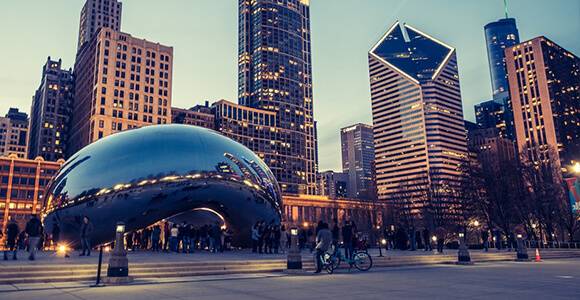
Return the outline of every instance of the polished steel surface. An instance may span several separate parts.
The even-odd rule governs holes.
[[[49,185],[45,199],[43,221],[49,233],[54,222],[60,222],[62,239],[77,244],[82,216],[89,216],[94,226],[92,244],[113,241],[115,225],[119,220],[125,222],[127,231],[143,228],[157,221],[200,208],[207,208],[220,214],[240,244],[249,241],[251,226],[259,220],[280,222],[282,202],[278,184],[272,173],[259,157],[246,147],[209,129],[186,125],[157,125],[117,133],[85,147],[68,160]]]

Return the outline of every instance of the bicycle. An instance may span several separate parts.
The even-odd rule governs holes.
[[[352,267],[354,267],[360,271],[367,271],[371,268],[373,263],[371,257],[367,251],[361,250],[357,250],[353,253],[352,258],[346,258],[340,250],[336,246],[332,253],[325,253],[323,260],[323,268],[330,274],[339,267],[341,262],[344,261],[349,264],[349,272]]]

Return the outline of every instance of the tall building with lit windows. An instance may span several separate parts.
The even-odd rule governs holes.
[[[33,160],[18,157],[15,153],[7,156],[0,156],[0,219],[2,232],[4,232],[10,218],[19,224],[20,229],[23,230],[31,214],[37,214],[41,211],[44,199],[44,193],[47,186],[52,177],[56,174],[64,162],[62,158],[55,162],[45,161],[42,157],[38,157]]]
[[[275,145],[280,169],[277,178],[284,194],[314,194],[316,190],[316,175],[317,165],[315,123],[313,115],[311,56],[310,43],[310,13],[308,0],[239,0],[239,104],[248,107],[275,112],[275,121],[279,129],[278,136],[281,142]]]
[[[16,108],[10,108],[5,117],[0,117],[0,156],[5,156],[13,154],[20,158],[26,158],[28,146],[27,139],[29,127],[29,123],[28,114],[21,112]]]
[[[477,125],[483,128],[491,128],[496,129],[499,137],[508,138],[507,126],[506,121],[506,117],[505,106],[493,100],[489,100],[478,104],[474,106],[476,121]]]
[[[570,169],[571,166],[580,161],[580,58],[545,37],[541,36],[521,43],[505,50],[511,97],[514,113],[514,119],[517,144],[519,152],[532,161],[540,163],[549,159],[551,153],[557,152],[554,158],[562,168]]]
[[[55,61],[49,57],[42,70],[42,76],[40,84],[33,97],[31,109],[30,122],[30,130],[28,140],[28,158],[33,159],[39,156],[43,157],[46,161],[55,161],[65,157],[66,147],[68,140],[69,123],[71,115],[72,104],[74,93],[74,83],[72,69],[62,69],[62,60]]]
[[[343,173],[347,174],[348,178],[348,185],[347,190],[349,198],[356,199],[373,200],[375,194],[374,189],[373,171],[374,153],[373,127],[369,125],[359,123],[347,127],[341,128],[341,143],[342,163]]]
[[[129,34],[102,27],[90,41],[79,50],[75,64],[75,96],[72,113],[71,130],[69,139],[68,156],[96,140],[120,131],[149,125],[171,123],[171,108],[173,49],[174,48],[134,37]]]
[[[120,31],[121,27],[122,7],[122,3],[116,0],[87,0],[84,5],[81,11],[78,41],[78,51],[83,45],[91,40],[101,27],[112,29],[116,31]]]
[[[502,106],[501,110],[504,112],[502,116],[502,122],[505,126],[505,129],[499,131],[502,136],[514,139],[513,118],[511,103],[509,100],[509,82],[507,78],[506,62],[505,57],[504,50],[520,42],[518,29],[514,18],[508,18],[506,6],[506,14],[505,18],[486,24],[484,28],[488,58],[491,80],[493,100],[496,104]]]
[[[379,200],[401,204],[414,213],[420,214],[429,199],[430,191],[445,191],[448,195],[438,203],[452,210],[454,203],[454,190],[461,180],[460,164],[466,159],[467,151],[466,133],[463,118],[456,53],[454,48],[407,24],[395,22],[368,53],[374,136],[376,179]]]

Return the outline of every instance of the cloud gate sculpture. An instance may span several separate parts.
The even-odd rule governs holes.
[[[82,149],[69,159],[50,183],[45,196],[45,207],[41,217],[49,233],[55,221],[61,226],[61,239],[73,244],[77,242],[83,216],[88,216],[95,227],[91,239],[94,245],[114,240],[115,226],[118,221],[125,222],[127,231],[140,229],[158,221],[195,210],[204,209],[219,214],[233,232],[234,243],[246,245],[250,238],[251,226],[259,220],[280,222],[282,200],[277,181],[270,170],[259,157],[246,147],[212,130],[188,125],[157,125],[117,133],[96,142]]]

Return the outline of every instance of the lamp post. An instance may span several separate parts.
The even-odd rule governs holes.
[[[470,257],[470,254],[466,245],[465,235],[462,231],[459,234],[459,241],[458,260],[457,264],[472,264]]]
[[[379,257],[383,257],[382,251],[382,247],[386,247],[387,245],[387,240],[384,238],[382,238],[380,242],[382,244],[380,245],[379,246]]]
[[[109,284],[123,284],[128,283],[133,281],[132,277],[128,275],[129,273],[127,254],[125,247],[124,241],[125,225],[123,222],[118,222],[116,226],[116,236],[115,245],[110,257],[107,272],[107,276],[104,281]]]
[[[380,237],[381,235],[381,230],[380,232],[381,226],[377,225],[376,228],[377,235],[376,233],[378,247],[379,249],[379,257],[383,257],[382,250],[382,246],[386,244],[386,241],[385,239]],[[385,243],[383,243],[384,241]]]
[[[302,259],[300,250],[298,246],[298,232],[299,234],[298,228],[294,227],[290,229],[290,248],[288,252],[287,259],[287,272],[302,272]]]
[[[527,261],[529,257],[528,256],[527,250],[523,241],[523,237],[522,233],[518,233],[516,236],[517,240],[517,261]]]

